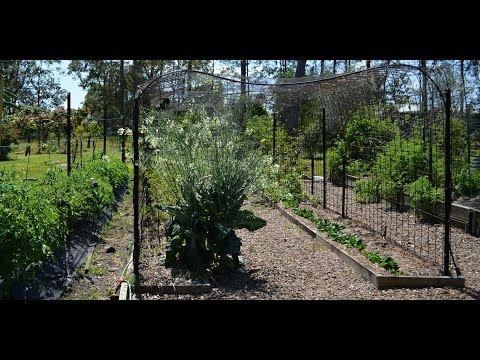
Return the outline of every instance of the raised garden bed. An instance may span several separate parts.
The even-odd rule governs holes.
[[[402,275],[390,276],[382,274],[377,268],[361,260],[360,256],[351,251],[346,251],[345,247],[343,247],[316,230],[311,222],[296,215],[280,204],[270,201],[271,206],[279,211],[285,217],[290,221],[301,228],[314,239],[331,250],[357,272],[365,279],[370,281],[377,289],[404,288],[445,287],[446,286],[462,288],[465,284],[465,280],[462,276],[456,277],[440,276]]]

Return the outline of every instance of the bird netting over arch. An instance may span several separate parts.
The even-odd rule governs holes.
[[[180,71],[159,76],[140,85],[137,92],[134,117],[135,167],[134,203],[135,207],[135,262],[137,275],[140,250],[147,246],[152,233],[144,225],[160,207],[155,198],[155,162],[151,160],[164,145],[155,134],[164,131],[154,117],[165,112],[178,115],[199,107],[210,118],[229,123],[246,136],[257,141],[257,151],[270,158],[276,167],[280,183],[286,184],[292,177],[300,179],[305,199],[356,221],[423,259],[436,265],[444,275],[451,274],[450,260],[453,256],[450,241],[451,170],[461,172],[465,165],[464,132],[461,121],[450,120],[450,92],[439,88],[430,74],[410,65],[387,65],[345,74],[303,78],[253,79],[235,79],[197,71]]]

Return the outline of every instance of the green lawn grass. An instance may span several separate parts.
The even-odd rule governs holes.
[[[48,154],[48,153],[37,154],[37,145],[32,143],[31,157],[25,156],[26,143],[21,143],[13,147],[13,151],[8,154],[9,160],[5,161],[0,161],[0,170],[13,170],[19,173],[21,177],[36,178],[41,178],[46,169],[53,165],[58,166],[65,171],[67,167],[67,154],[55,153]],[[118,137],[107,137],[107,155],[112,158],[121,159],[121,151],[119,150]],[[93,147],[87,149],[85,140],[83,144],[82,161],[84,162],[92,158],[93,152]],[[72,169],[80,163],[80,150],[78,149],[75,161],[73,164],[74,143],[71,155],[72,163]],[[97,139],[95,149],[95,154],[100,154],[103,150],[103,139]],[[131,162],[127,162],[129,168],[133,168]],[[27,163],[28,165],[28,175],[27,172]]]

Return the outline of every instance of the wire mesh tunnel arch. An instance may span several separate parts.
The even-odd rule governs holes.
[[[234,123],[248,133],[248,121],[256,116],[270,119],[271,138],[264,139],[268,146],[258,146],[264,155],[272,157],[281,174],[296,172],[304,185],[304,191],[328,209],[353,219],[423,259],[437,265],[444,275],[451,274],[450,222],[452,182],[450,169],[462,160],[458,154],[451,155],[450,136],[450,91],[441,89],[429,71],[403,63],[376,67],[349,73],[310,78],[280,79],[261,78],[236,79],[194,70],[182,70],[159,76],[139,85],[134,102],[133,122],[134,152],[134,272],[140,280],[139,264],[141,247],[144,239],[143,216],[146,206],[152,203],[145,191],[145,186],[150,186],[145,177],[147,158],[154,151],[144,145],[144,126],[156,126],[145,122],[153,111],[173,111],[179,113],[186,111],[194,104],[202,106],[208,115]],[[422,91],[420,83],[426,78],[436,90],[431,96],[431,105],[426,109],[422,104]]]

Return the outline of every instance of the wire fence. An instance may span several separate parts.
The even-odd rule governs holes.
[[[277,165],[281,176],[295,173],[300,176],[305,192],[321,206],[358,222],[423,259],[437,265],[446,276],[455,268],[449,263],[453,255],[450,246],[450,218],[452,190],[452,171],[459,172],[464,168],[466,156],[465,130],[460,120],[450,118],[450,93],[448,89],[440,89],[429,74],[409,65],[387,65],[346,74],[310,78],[288,79],[232,79],[196,71],[181,71],[160,76],[139,86],[136,97],[134,116],[134,197],[135,233],[134,268],[138,277],[140,252],[150,235],[144,226],[147,210],[155,201],[149,197],[147,189],[155,184],[149,183],[149,158],[157,152],[145,138],[145,126],[155,127],[152,112],[172,111],[178,114],[184,113],[194,104],[201,104],[211,117],[236,124],[240,128],[246,130],[251,122],[263,116],[272,120],[263,124],[265,133],[259,149]],[[428,82],[433,90],[428,95],[428,104],[423,85]]]

